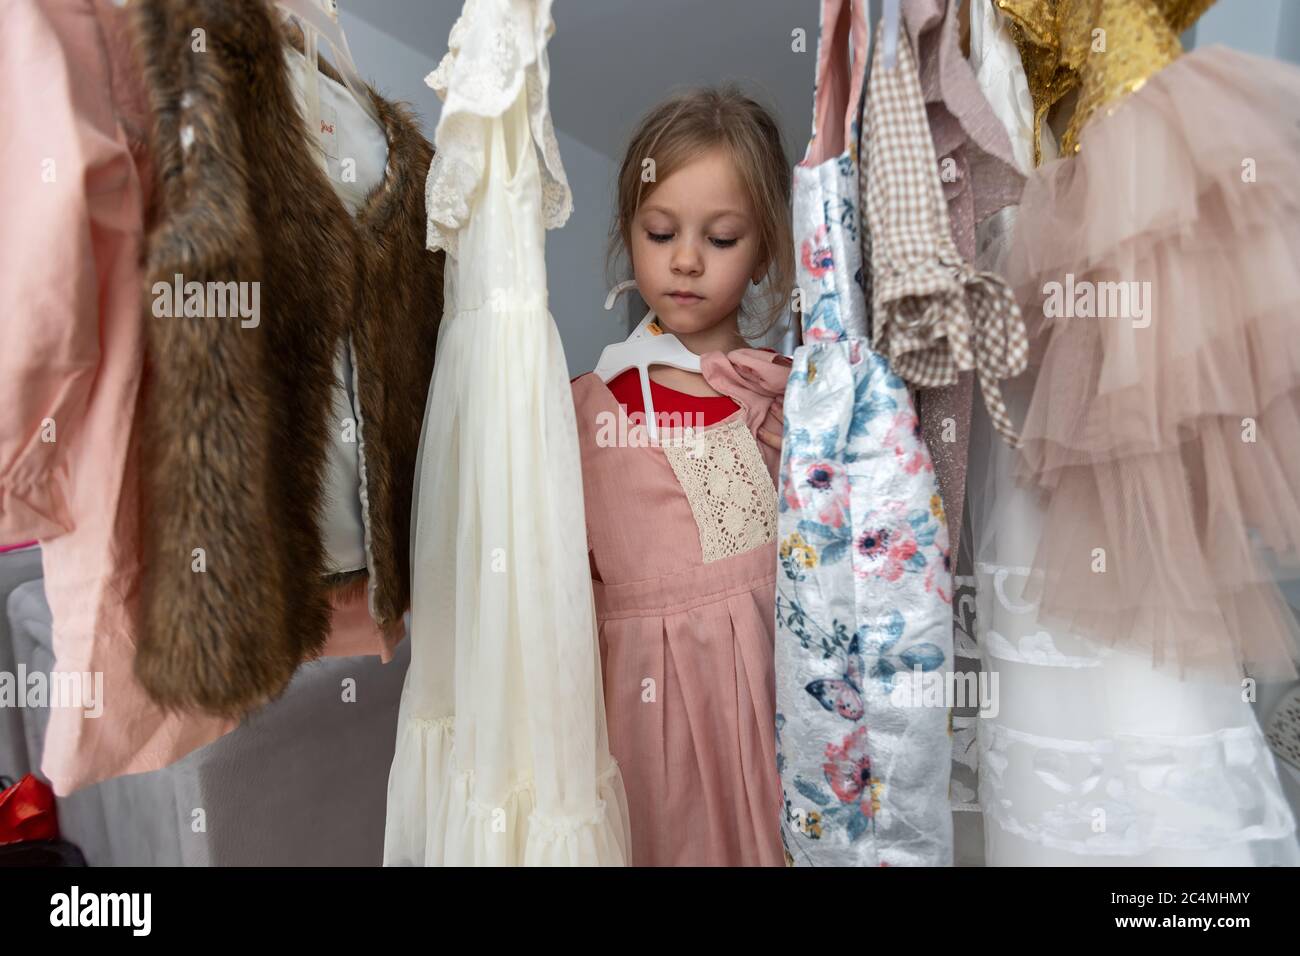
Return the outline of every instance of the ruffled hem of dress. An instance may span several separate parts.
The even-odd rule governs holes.
[[[1300,95],[1300,70],[1294,65],[1212,45],[1187,54],[1154,75],[1107,114],[1096,117],[1085,127],[1081,152],[1045,163],[1028,178],[1020,203],[1016,234],[1006,265],[1007,279],[1024,300],[1041,303],[1044,282],[1072,273],[1077,277],[1122,259],[1142,258],[1154,245],[1185,245],[1193,249],[1206,247],[1187,244],[1210,215],[1227,234],[1247,235],[1271,228],[1300,209],[1300,180],[1291,173],[1300,143],[1300,112],[1294,105]],[[1099,208],[1099,195],[1115,204],[1106,215]],[[1225,123],[1231,123],[1232,135],[1224,136]]]
[[[1300,69],[1212,46],[1186,55],[1154,76],[1112,112],[1087,125],[1080,154],[1036,170],[1020,210],[1006,271],[1025,312],[1039,328],[1037,378],[1024,422],[1016,478],[1049,494],[1029,594],[1053,620],[1112,645],[1151,652],[1153,662],[1180,670],[1290,678],[1300,649],[1296,623],[1272,581],[1274,571],[1258,552],[1263,548],[1289,560],[1300,552],[1300,361],[1292,332],[1300,291],[1294,264],[1300,254],[1300,187],[1294,171],[1300,144]]]
[[[522,775],[497,800],[480,800],[475,794],[475,772],[457,769],[454,752],[454,716],[432,720],[404,716],[399,729],[393,768],[410,774],[405,780],[395,773],[389,780],[388,799],[389,813],[385,836],[384,866],[626,866],[630,864],[630,841],[626,798],[618,765],[612,760],[597,774],[595,806],[585,813],[552,816],[537,809],[537,795],[532,775]]]
[[[435,135],[435,152],[426,183],[427,247],[457,253],[456,235],[468,220],[470,201],[482,179],[487,136],[482,121],[502,116],[526,88],[530,129],[542,156],[542,219],[547,229],[563,226],[572,211],[572,196],[561,160],[548,105],[549,68],[545,48],[556,29],[551,14],[552,0],[467,0],[448,37],[449,50],[425,81],[445,103]],[[480,34],[496,25],[491,38]]]
[[[1170,850],[1204,854],[1242,845],[1253,846],[1264,864],[1296,865],[1300,858],[1294,847],[1296,822],[1280,786],[1265,738],[1256,727],[1229,727],[1209,733],[1179,736],[1143,733],[1116,734],[1095,740],[1068,740],[1019,731],[990,720],[979,736],[981,805],[987,820],[1007,834],[1047,849],[1087,857],[1131,857]],[[1077,783],[1068,773],[1086,760],[1103,783],[1086,799],[1078,799]],[[1008,797],[1023,794],[1030,778],[1039,789],[1032,798],[1013,800]],[[1102,833],[1095,828],[1099,808],[1110,819]],[[1203,822],[1191,827],[1186,820],[1199,816]]]

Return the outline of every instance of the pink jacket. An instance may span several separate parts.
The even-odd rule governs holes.
[[[55,671],[84,673],[82,706],[52,707],[40,769],[61,795],[110,777],[160,768],[231,730],[235,722],[185,713],[166,715],[151,702],[132,675],[139,588],[139,406],[144,350],[140,268],[149,177],[146,150],[147,100],[130,52],[125,12],[109,0],[0,0],[0,107],[11,133],[0,138],[0,208],[5,210],[0,242],[0,401],[6,419],[0,430],[0,545],[38,538],[42,546],[46,594],[53,614]],[[335,608],[327,655],[390,653],[366,610],[364,593]]]

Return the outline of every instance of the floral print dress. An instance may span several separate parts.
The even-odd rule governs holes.
[[[946,523],[932,464],[909,391],[881,355],[871,351],[866,286],[858,212],[857,132],[866,59],[866,4],[823,0],[813,138],[804,161],[795,167],[793,210],[805,344],[796,351],[785,397],[785,436],[779,474],[776,622],[777,761],[784,801],[782,837],[792,865],[943,865],[951,863],[952,843],[948,791],[951,749],[947,707],[923,692],[927,678],[941,677],[952,663],[951,576]],[[845,45],[831,42],[851,16],[856,78],[850,91]],[[848,104],[843,138],[826,122],[830,102]]]

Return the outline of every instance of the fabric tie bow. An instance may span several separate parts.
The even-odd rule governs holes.
[[[1028,361],[1028,336],[1017,302],[1003,279],[989,272],[977,272],[959,256],[953,241],[919,79],[907,36],[899,36],[897,67],[874,66],[868,89],[863,152],[868,153],[867,204],[868,228],[872,238],[873,347],[887,357],[895,373],[916,387],[937,387],[955,384],[959,371],[976,371],[993,426],[1013,448],[1019,444],[997,382],[1023,372]]]

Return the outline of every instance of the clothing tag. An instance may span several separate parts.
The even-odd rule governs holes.
[[[329,103],[324,102],[320,103],[320,121],[319,138],[323,151],[328,158],[337,161],[339,157],[339,150],[338,143],[339,139],[337,127],[338,121],[337,109]]]

